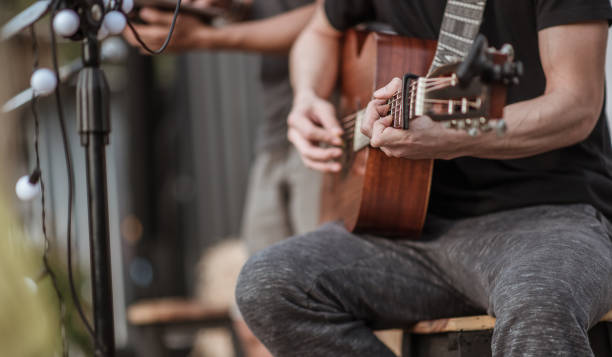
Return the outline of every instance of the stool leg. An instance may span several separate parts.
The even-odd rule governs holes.
[[[403,332],[402,341],[402,348],[401,346],[402,352],[401,357],[414,357],[412,342],[413,340],[412,336],[413,336],[410,332],[406,331]]]
[[[612,350],[612,322],[604,322],[604,323],[606,327],[608,338],[608,345],[611,352]]]

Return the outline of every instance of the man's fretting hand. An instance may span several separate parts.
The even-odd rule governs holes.
[[[375,92],[372,100],[368,105],[361,129],[362,133],[370,138],[370,145],[383,151],[387,156],[400,158],[415,159],[451,159],[463,155],[462,149],[471,141],[466,133],[447,129],[440,123],[433,121],[427,116],[418,117],[411,121],[409,130],[394,129],[393,124],[393,119],[389,114],[388,100],[401,89],[402,79],[394,78],[389,84]]]

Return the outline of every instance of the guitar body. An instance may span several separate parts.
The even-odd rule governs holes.
[[[418,236],[425,222],[430,190],[433,165],[433,160],[410,160],[387,157],[382,151],[368,146],[356,152],[349,149],[353,145],[347,144],[346,156],[343,161],[344,170],[336,174],[327,174],[324,178],[322,193],[321,222],[342,221],[349,231],[363,233],[375,233],[379,235],[391,237],[414,237]],[[386,84],[394,77],[402,77],[406,72],[422,76],[426,74],[435,54],[436,41],[414,39],[386,34],[349,31],[345,37],[342,61],[341,84],[342,92],[340,108],[341,116],[363,109],[370,100],[373,92]]]

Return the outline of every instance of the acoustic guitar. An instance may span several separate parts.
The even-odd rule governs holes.
[[[385,85],[394,77],[404,78],[403,89],[390,100],[394,128],[409,130],[410,120],[418,116],[427,115],[436,121],[444,121],[448,130],[465,130],[471,135],[492,131],[504,132],[504,121],[492,119],[502,118],[506,99],[506,85],[515,82],[522,71],[520,64],[514,63],[511,46],[507,45],[500,51],[490,49],[483,38],[478,39],[465,62],[440,68],[430,75],[425,76],[434,57],[436,41],[409,38],[383,33],[374,33],[352,30],[345,35],[342,53],[340,114],[344,140],[343,171],[324,175],[322,192],[321,222],[342,221],[349,231],[393,237],[417,237],[425,223],[432,177],[434,160],[412,160],[388,157],[381,150],[369,147],[369,139],[360,132],[361,120],[374,90]]]

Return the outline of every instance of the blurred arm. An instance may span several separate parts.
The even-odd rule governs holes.
[[[226,26],[218,29],[217,38],[217,48],[232,49],[236,49],[260,52],[289,52],[297,37],[310,20],[314,12],[315,4],[299,8],[283,14],[263,20],[240,23]]]
[[[232,50],[278,53],[288,52],[296,38],[310,20],[314,10],[314,5],[309,5],[267,19],[230,24],[222,27],[212,27],[203,23],[193,16],[182,14],[178,18],[174,34],[168,48],[171,51],[184,51],[201,49]],[[144,7],[139,14],[140,18],[147,23],[145,25],[133,25],[146,44],[154,48],[160,47],[167,35],[173,17],[172,13]],[[128,42],[135,46],[140,47],[129,29],[125,29],[124,36]]]
[[[339,171],[341,167],[337,162],[330,161],[342,155],[342,151],[338,148],[323,148],[321,144],[336,146],[343,145],[340,137],[342,131],[336,118],[334,107],[326,100],[332,92],[337,78],[340,55],[340,42],[342,34],[334,29],[328,22],[323,6],[323,1],[318,1],[316,12],[312,20],[297,40],[291,54],[291,79],[295,97],[293,107],[288,119],[288,137],[300,153],[305,166],[322,171]]]

